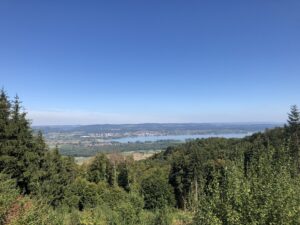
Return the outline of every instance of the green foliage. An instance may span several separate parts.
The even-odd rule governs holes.
[[[171,187],[167,182],[161,175],[159,171],[156,172],[158,173],[151,175],[143,180],[141,186],[141,190],[144,197],[145,204],[145,208],[148,209],[160,209],[169,206],[173,206],[174,204],[174,199]]]
[[[62,217],[58,217],[54,210],[52,209],[47,205],[40,201],[33,200],[29,200],[25,198],[19,203],[20,205],[19,211],[15,218],[10,222],[10,225],[38,225],[36,224],[43,225],[62,225],[63,223],[63,219]]]
[[[68,186],[66,191],[65,192],[65,203],[70,207],[76,208],[80,210],[81,211],[84,209],[88,208],[92,208],[96,206],[99,200],[98,194],[97,191],[96,184],[89,182],[85,179],[79,177],[72,183]]]
[[[295,224],[299,223],[299,211],[300,199],[296,193],[299,192],[299,180],[295,180],[291,178],[286,169],[284,169],[278,173],[274,173],[269,170],[265,170],[265,175],[264,179],[254,176],[250,179],[244,177],[241,169],[233,165],[226,170],[227,180],[227,185],[225,191],[220,185],[219,181],[215,180],[209,187],[211,194],[209,195],[202,194],[195,220],[195,224],[282,224]]]
[[[71,183],[75,177],[76,171],[72,170],[72,168],[74,169],[72,162],[69,158],[64,158],[59,154],[57,149],[52,150],[54,151],[49,151],[45,154],[43,162],[40,169],[38,179],[34,185],[34,194],[35,194],[46,199],[49,204],[56,207],[63,201],[65,196],[65,192],[67,188]]]
[[[294,132],[298,130],[299,130],[300,122],[300,113],[297,106],[296,105],[292,105],[294,106],[291,106],[291,109],[289,114],[288,115],[288,122],[287,120],[290,130],[292,131],[290,132]]]
[[[10,179],[7,175],[0,173],[0,224],[4,224],[5,220],[5,217],[8,212],[8,211],[14,202],[17,197],[19,192],[16,188],[16,184],[15,180]]]
[[[38,170],[40,153],[37,151],[35,140],[32,134],[28,120],[26,118],[26,113],[21,111],[20,100],[16,97],[12,104],[11,104],[3,92],[1,96],[2,107],[0,112],[2,119],[0,131],[2,131],[0,135],[3,137],[0,148],[1,155],[0,156],[0,167],[1,171],[11,175],[12,178],[16,179],[17,184],[21,189],[23,193],[30,193],[30,182],[35,171]]]
[[[126,163],[122,163],[119,167],[118,182],[118,184],[119,186],[124,188],[124,190],[129,191],[130,191],[130,185],[129,170],[128,165]]]
[[[102,153],[100,153],[96,155],[94,159],[89,166],[87,174],[87,177],[89,181],[97,183],[101,181],[108,181],[109,175],[109,161],[106,155]]]
[[[171,225],[172,223],[172,219],[170,210],[167,209],[169,208],[161,208],[161,209],[156,211],[155,213],[155,217],[153,219],[152,224],[155,225]]]

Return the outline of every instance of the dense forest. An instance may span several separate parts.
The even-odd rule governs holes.
[[[300,224],[300,115],[296,106],[292,106],[285,126],[267,130],[241,139],[233,139],[217,138],[199,139],[171,147],[147,160],[135,161],[131,158],[115,154],[110,155],[97,154],[91,162],[78,166],[72,157],[62,156],[57,148],[51,149],[45,144],[42,133],[34,133],[17,96],[11,101],[3,89],[0,94],[0,224],[32,224],[41,225],[45,224],[90,225],[131,225],[138,224],[143,225],[193,224],[197,225],[282,224]]]

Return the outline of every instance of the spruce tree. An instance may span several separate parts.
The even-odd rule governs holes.
[[[4,140],[8,135],[8,128],[10,116],[10,111],[11,105],[8,99],[8,97],[3,89],[2,89],[0,93],[0,140],[1,140],[0,144],[2,144]],[[0,146],[1,148],[1,145]]]
[[[74,160],[70,158],[61,157],[57,148],[52,152],[46,150],[49,150],[45,143],[41,131],[35,136],[30,126],[30,122],[26,117],[26,113],[23,109],[18,96],[11,102],[9,100],[4,90],[1,90],[0,95],[0,173],[4,173],[15,180],[17,185],[23,194],[33,194],[48,197],[50,205],[57,206],[63,200],[65,187],[71,182],[73,181],[76,175],[76,166]]]
[[[4,90],[1,90],[0,97],[0,137],[1,141],[0,144],[0,172],[3,172],[9,175],[16,180],[16,183],[23,193],[30,193],[32,189],[33,183],[39,181],[39,172],[46,148],[45,143],[41,134],[39,134],[35,138],[31,129],[29,120],[26,119],[26,114],[22,109],[21,103],[17,95],[11,104]]]
[[[293,105],[292,107],[291,105],[291,109],[289,114],[288,115],[288,122],[287,120],[291,133],[298,131],[300,126],[300,113],[298,109],[297,105]]]
[[[12,161],[10,157],[8,157],[9,145],[9,141],[10,133],[9,135],[10,115],[11,105],[7,95],[6,94],[4,90],[5,89],[2,89],[0,95],[0,172],[4,171],[6,169],[6,165],[11,161]]]
[[[291,171],[293,175],[294,175],[300,172],[300,145],[299,141],[300,123],[300,113],[297,106],[293,105],[291,108],[290,112],[288,115],[288,124],[287,129],[288,137],[288,144],[289,154],[292,166],[291,167]]]
[[[34,150],[34,142],[32,132],[30,126],[30,122],[26,118],[26,113],[22,111],[21,103],[18,96],[16,96],[13,102],[11,112],[10,133],[11,131],[10,144],[10,149],[8,153],[17,163],[10,164],[8,168],[8,172],[17,180],[17,184],[21,189],[23,193],[30,193],[29,186],[31,177],[38,168],[37,165],[38,156]]]
[[[35,183],[34,189],[34,193],[41,197],[45,197],[50,205],[54,206],[58,206],[64,199],[64,194],[65,190],[72,180],[71,179],[72,174],[68,172],[68,170],[66,167],[65,162],[62,157],[59,153],[57,146],[53,151],[47,151],[45,154],[45,159],[42,166],[40,173],[39,181]]]

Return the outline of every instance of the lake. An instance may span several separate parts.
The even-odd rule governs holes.
[[[216,137],[233,138],[242,138],[248,135],[251,135],[251,133],[233,133],[229,134],[210,134],[190,135],[175,135],[155,136],[144,136],[130,137],[126,137],[113,139],[110,141],[114,141],[122,143],[135,142],[142,142],[151,141],[151,142],[163,140],[172,140],[185,141],[189,139],[195,139],[200,138],[200,139],[212,137]]]

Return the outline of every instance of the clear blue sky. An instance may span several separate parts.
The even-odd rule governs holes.
[[[29,1],[1,0],[0,5],[0,85],[4,86],[10,96],[18,93],[34,124],[130,123],[147,122],[235,122],[284,121],[290,104],[300,104],[300,1],[280,0],[223,1],[191,1],[176,0],[168,1],[145,0],[127,1],[79,1],[73,0]]]

